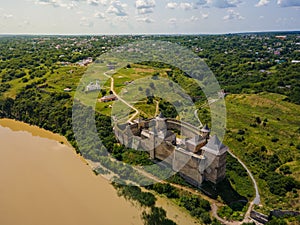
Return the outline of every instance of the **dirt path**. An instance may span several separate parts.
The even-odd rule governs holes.
[[[139,113],[138,109],[137,109],[133,106],[120,97],[115,91],[114,88],[114,78],[111,76],[106,74],[108,73],[106,72],[103,74],[107,77],[111,79],[111,86],[110,88],[113,93],[117,98],[118,100],[122,102],[130,108],[134,110],[135,112],[127,121],[129,124]],[[113,71],[112,69],[111,73]]]
[[[251,179],[254,187],[255,189],[256,195],[252,202],[250,202],[250,204],[242,222],[242,223],[245,222],[245,223],[250,221],[250,214],[252,210],[254,205],[256,205],[260,204],[260,196],[258,188],[256,181],[254,177],[250,171],[244,163],[236,156],[232,153],[233,152],[228,151],[231,156],[238,160],[239,163],[244,167]]]

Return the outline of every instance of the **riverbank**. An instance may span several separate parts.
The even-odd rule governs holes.
[[[0,126],[8,128],[14,131],[28,132],[33,136],[50,139],[53,140],[57,141],[70,147],[72,147],[69,143],[66,138],[58,134],[55,134],[51,132],[33,125],[26,124],[26,123],[11,119],[7,119],[3,118],[5,119],[0,119]]]
[[[0,119],[0,126],[8,128],[12,130],[13,131],[28,132],[33,136],[50,139],[56,141],[69,147],[73,149],[75,154],[76,153],[72,146],[65,137],[60,135],[33,125],[27,124],[23,122],[11,119],[9,119],[3,118],[5,119]],[[88,165],[88,163],[81,155],[77,154],[76,154],[84,163]]]

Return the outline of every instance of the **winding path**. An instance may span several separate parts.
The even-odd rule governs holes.
[[[260,196],[258,188],[256,181],[254,177],[250,171],[244,163],[236,156],[230,151],[228,151],[231,156],[238,160],[239,163],[244,167],[251,179],[254,187],[255,189],[255,197],[250,204],[246,213],[245,214],[243,222],[248,222],[249,218],[250,218],[250,214],[253,207],[253,205],[257,205],[260,204]]]
[[[104,75],[109,78],[111,79],[111,84],[110,89],[117,98],[118,100],[122,102],[130,108],[134,110],[135,112],[127,121],[129,124],[139,113],[138,109],[137,109],[132,105],[127,102],[123,99],[115,92],[114,87],[114,78],[112,76],[107,74],[107,72],[105,72]],[[113,70],[109,71],[111,72],[115,71]]]

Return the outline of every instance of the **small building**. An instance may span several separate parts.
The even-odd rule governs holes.
[[[108,102],[118,100],[116,96],[113,94],[112,95],[108,95],[101,98],[100,97],[100,102]]]
[[[88,57],[88,58],[82,60],[76,63],[77,65],[82,66],[87,66],[93,62],[93,58],[92,57]]]
[[[225,98],[226,94],[225,90],[224,89],[218,92],[218,97],[221,99]]]
[[[288,37],[285,35],[279,35],[274,37],[277,38],[281,40],[284,40]]]
[[[300,60],[292,60],[291,63],[300,63]]]
[[[69,92],[73,90],[70,88],[66,88],[65,87],[64,92]]]
[[[90,84],[86,86],[85,92],[86,91],[87,92],[99,90],[101,89],[99,82],[100,81],[96,81],[94,84],[94,82],[90,82]]]

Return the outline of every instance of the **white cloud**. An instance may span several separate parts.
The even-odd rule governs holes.
[[[196,5],[203,5],[207,4],[207,0],[198,0],[196,3]]]
[[[300,0],[277,0],[277,4],[282,7],[297,7],[299,6],[300,8]]]
[[[207,14],[203,13],[202,15],[202,19],[208,19],[209,15],[210,14]]]
[[[96,12],[94,15],[95,18],[101,19],[105,19],[106,18],[104,13],[100,12]]]
[[[169,24],[172,25],[176,25],[177,23],[177,19],[175,18],[170,18],[168,21]]]
[[[193,16],[187,21],[192,22],[196,22],[200,20],[198,17],[194,16]]]
[[[174,9],[177,8],[178,4],[175,2],[169,2],[168,4],[167,2],[166,8],[170,9]]]
[[[156,5],[156,4],[155,0],[136,0],[135,4],[137,11],[138,9],[138,14],[144,14],[153,13],[154,9]]]
[[[186,2],[182,2],[181,4],[180,2],[180,7],[185,10],[190,10],[194,8],[195,8],[193,4],[191,3]]]
[[[137,18],[138,23],[139,22],[150,23],[156,22],[154,20],[148,17],[145,17],[141,18]]]
[[[5,19],[9,19],[13,18],[13,15],[11,14],[4,14],[3,17]]]
[[[138,9],[138,14],[147,14],[155,12],[154,11],[154,9],[152,8],[141,8],[143,9]]]
[[[230,9],[226,11],[229,13],[225,16],[223,18],[225,21],[237,19],[238,20],[246,19],[240,15],[241,14],[231,9]]]
[[[168,4],[167,2],[166,8],[171,9],[182,8],[180,9],[186,10],[190,10],[195,9],[198,7],[192,3],[188,2],[183,2],[179,3],[173,2],[169,2]]]
[[[107,0],[87,0],[87,2],[89,5],[96,6],[103,5],[107,5]]]
[[[220,8],[225,8],[236,7],[237,5],[238,4],[242,2],[241,0],[207,0],[208,5],[209,5],[213,7]]]
[[[269,4],[270,2],[270,0],[261,0],[254,6],[258,7],[265,6]]]
[[[59,4],[57,0],[36,0],[35,3],[35,4],[42,5],[51,5],[55,7],[60,5]]]
[[[119,1],[111,1],[110,5],[106,11],[107,13],[114,14],[117,16],[127,16],[127,14],[125,10],[125,9],[127,6],[127,4],[122,3]]]
[[[94,23],[85,17],[82,17],[80,20],[80,26],[87,27],[93,27],[94,25]]]
[[[201,20],[202,19],[207,19],[209,15],[210,14],[204,14],[204,12],[201,16],[201,18],[200,18],[196,16],[192,16],[188,19],[185,20],[185,22],[197,22]]]
[[[49,5],[55,7],[60,7],[70,9],[72,9],[77,7],[77,5],[76,1],[69,1],[68,3],[64,2],[63,2],[60,0],[35,0],[35,4],[42,5]]]
[[[22,21],[22,22],[18,24],[18,27],[27,27],[31,25],[31,23],[27,20],[26,20]]]

